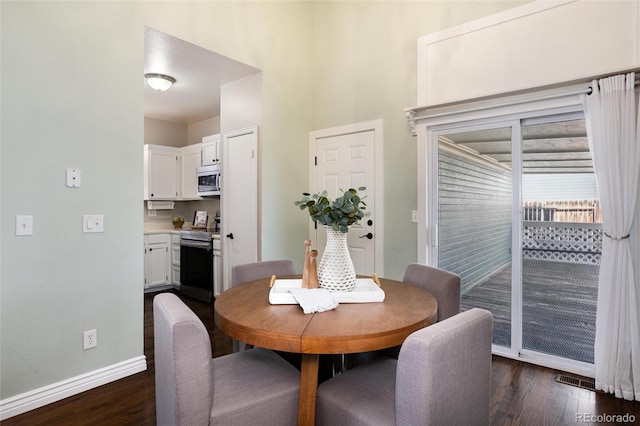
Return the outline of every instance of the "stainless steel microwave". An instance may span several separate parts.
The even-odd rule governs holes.
[[[198,167],[196,171],[198,188],[198,195],[203,197],[218,196],[220,195],[221,180],[220,165],[218,164]]]

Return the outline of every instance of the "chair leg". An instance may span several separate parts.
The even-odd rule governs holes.
[[[253,348],[253,345],[242,342],[235,339],[232,340],[233,347],[233,351],[234,353]]]
[[[332,354],[333,372],[333,376],[340,375],[344,373],[346,371],[345,366],[344,359],[344,355],[342,354],[334,354],[333,356]]]

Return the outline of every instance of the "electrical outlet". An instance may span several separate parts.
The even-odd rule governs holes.
[[[16,227],[15,236],[24,236],[33,235],[33,215],[16,215]]]
[[[97,331],[98,330],[94,329],[92,330],[84,331],[83,334],[83,346],[84,350],[85,350],[97,347]]]

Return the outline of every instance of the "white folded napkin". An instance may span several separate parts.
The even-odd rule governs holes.
[[[288,291],[290,291],[303,310],[304,314],[308,314],[316,312],[321,312],[334,309],[338,306],[338,302],[333,297],[329,290],[317,288],[313,289],[293,288]]]

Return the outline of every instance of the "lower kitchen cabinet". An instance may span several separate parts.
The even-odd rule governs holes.
[[[155,286],[159,289],[167,288],[171,286],[178,288],[180,285],[180,274],[181,270],[180,259],[181,250],[180,243],[180,232],[168,232],[166,233],[152,233],[144,235],[144,248],[145,252],[144,261],[144,289],[152,291]],[[212,240],[213,270],[213,279],[214,297],[216,297],[222,292],[222,258],[221,241],[219,235],[215,235]]]
[[[219,234],[212,239],[213,247],[213,281],[214,297],[219,296],[222,291],[222,259],[221,242]]]
[[[169,254],[170,238],[170,234],[150,234],[144,236],[144,246],[145,254],[144,259],[145,267],[144,288],[147,289],[158,286],[164,286],[170,284],[169,277],[170,258]]]
[[[179,286],[180,282],[180,235],[176,233],[171,234],[171,283],[175,285]]]

